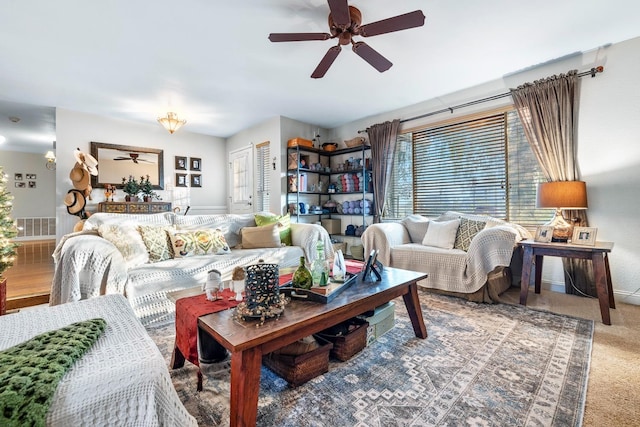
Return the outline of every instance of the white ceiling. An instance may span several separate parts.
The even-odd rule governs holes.
[[[426,15],[426,26],[364,39],[369,45],[388,58],[395,65],[382,75],[345,47],[323,80],[308,77],[334,41],[272,43],[266,38],[270,32],[327,32],[327,0],[278,0],[224,1],[216,0],[150,1],[112,0],[100,2],[81,0],[27,0],[6,2],[0,15],[0,101],[0,126],[0,134],[8,138],[2,149],[41,151],[49,149],[55,137],[53,107],[154,124],[156,117],[172,110],[189,121],[183,130],[225,137],[278,114],[328,128],[374,114],[413,104],[495,79],[509,73],[576,52],[585,51],[640,36],[640,3],[636,0],[540,0],[536,1],[496,0],[353,0],[367,23],[419,9]],[[20,123],[9,122],[8,116],[22,117]],[[14,103],[36,106],[32,109]]]

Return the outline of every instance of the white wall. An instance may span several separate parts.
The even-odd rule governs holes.
[[[91,141],[113,144],[160,149],[164,150],[164,190],[158,192],[164,201],[170,201],[184,211],[187,206],[191,206],[190,213],[202,213],[225,210],[226,190],[220,184],[226,181],[225,154],[226,144],[223,138],[191,133],[186,126],[171,136],[161,125],[155,123],[145,124],[103,117],[56,108],[56,152],[57,156],[56,193],[55,203],[57,220],[57,239],[71,231],[78,218],[68,214],[62,202],[64,196],[72,186],[68,174],[75,162],[73,151],[77,148],[89,154]],[[202,159],[202,188],[175,188],[174,156],[198,157]],[[97,203],[104,200],[103,189],[93,189],[92,197],[94,201],[88,202],[88,211],[95,212]],[[124,200],[124,193],[118,190],[115,200]]]
[[[56,171],[49,170],[45,167],[46,161],[44,153],[29,153],[10,151],[0,151],[0,165],[8,176],[7,189],[14,196],[13,209],[11,215],[12,219],[34,217],[55,217],[55,181]],[[15,188],[16,181],[26,184],[24,188]],[[22,182],[14,179],[16,173],[22,174]],[[27,179],[27,174],[36,174],[36,179]],[[29,186],[30,181],[35,182],[35,188]]]
[[[585,77],[581,79],[581,86],[578,137],[578,157],[583,180],[587,182],[589,207],[587,212],[591,226],[598,228],[597,240],[616,242],[610,257],[613,285],[617,301],[640,304],[640,292],[635,293],[640,286],[640,265],[637,261],[640,250],[640,151],[640,84],[637,77],[640,66],[640,37],[590,51],[559,61],[534,67],[525,71],[513,73],[501,79],[418,104],[349,123],[332,130],[331,137],[337,140],[354,138],[357,131],[373,124],[397,118],[402,120],[451,106],[505,92],[523,83],[576,69],[583,71],[602,64],[606,70],[595,78]],[[511,103],[511,97],[500,100],[442,114],[419,120],[403,123],[402,129],[438,122]],[[564,289],[562,267],[559,259],[550,258],[544,262],[543,283],[556,289]]]

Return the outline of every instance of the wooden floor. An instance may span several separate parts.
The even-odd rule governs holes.
[[[55,248],[55,240],[21,242],[17,250],[17,256],[13,266],[5,272],[4,276],[7,280],[7,310],[48,303],[51,283],[54,271],[54,264],[52,254]]]

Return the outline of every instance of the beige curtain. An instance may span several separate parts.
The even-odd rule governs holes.
[[[371,150],[372,178],[374,202],[374,223],[380,222],[383,213],[385,197],[392,168],[396,139],[400,121],[397,119],[393,121],[374,125],[367,129]]]
[[[528,140],[548,181],[572,181],[581,179],[576,157],[577,149],[576,136],[579,90],[577,71],[573,70],[568,73],[525,84],[510,91]],[[565,271],[565,288],[567,293],[578,294],[597,295],[594,282],[591,263],[585,260],[563,259]],[[564,211],[565,218],[579,222],[581,226],[588,226],[586,210]]]

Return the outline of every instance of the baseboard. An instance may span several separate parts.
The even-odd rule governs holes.
[[[634,291],[614,290],[614,299],[616,303],[624,303],[634,305],[640,305],[640,287]],[[565,293],[565,286],[563,282],[562,283],[545,281],[543,280],[541,284],[542,289],[560,293]]]

